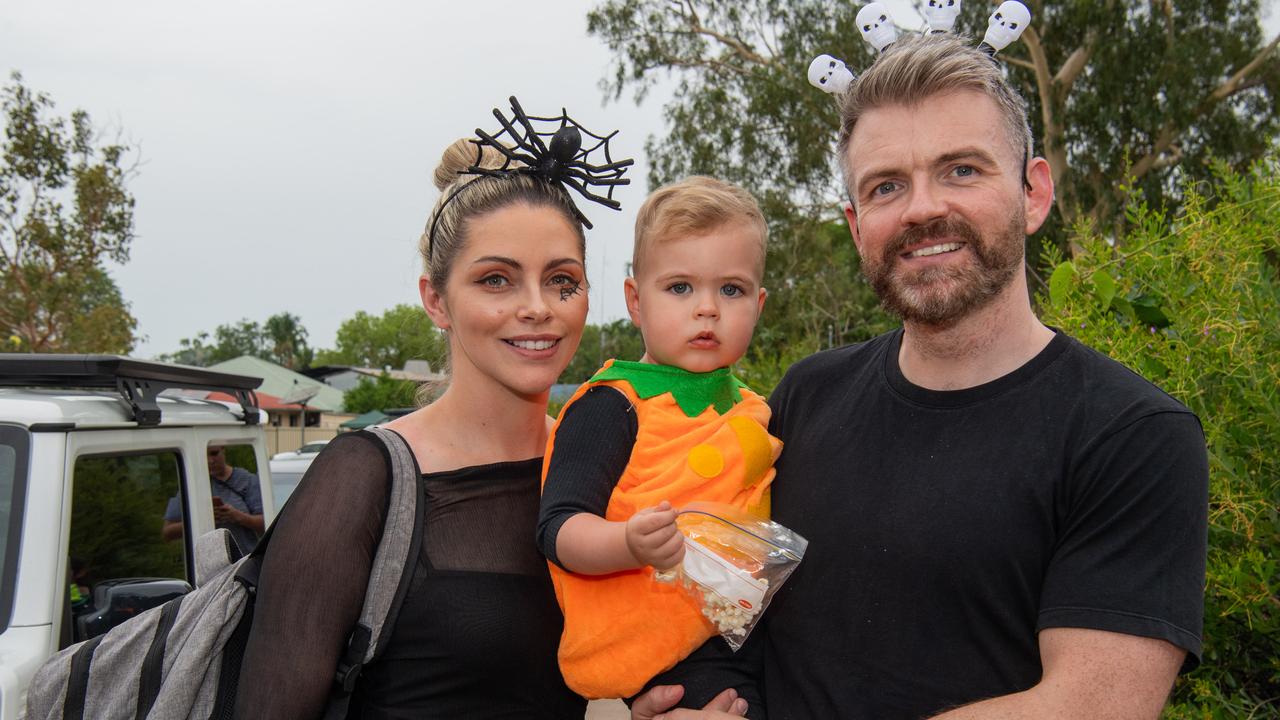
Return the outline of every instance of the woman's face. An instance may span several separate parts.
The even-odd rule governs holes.
[[[469,220],[467,239],[455,258],[442,296],[424,279],[422,286],[424,304],[438,326],[449,330],[453,383],[491,382],[524,397],[546,393],[570,361],[579,343],[588,309],[585,272],[579,237],[569,220],[554,209],[517,203]]]

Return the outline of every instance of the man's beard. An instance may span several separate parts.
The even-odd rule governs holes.
[[[865,258],[861,269],[879,297],[884,308],[907,321],[942,327],[950,326],[973,311],[991,302],[1009,283],[1022,265],[1025,240],[1023,214],[1020,210],[1011,215],[1006,226],[995,238],[982,238],[974,227],[961,219],[940,219],[926,225],[912,227],[895,237],[874,263]],[[905,249],[931,239],[941,242],[958,240],[972,250],[975,260],[958,267],[929,267],[916,271],[904,271],[901,256]]]

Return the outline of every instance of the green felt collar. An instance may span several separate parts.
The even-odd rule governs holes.
[[[743,399],[740,390],[747,386],[731,374],[727,367],[704,373],[695,373],[671,366],[637,362],[615,360],[591,378],[591,382],[606,380],[623,380],[629,384],[640,398],[647,399],[669,392],[685,415],[691,418],[699,416],[709,406],[714,407],[717,413],[723,414]]]

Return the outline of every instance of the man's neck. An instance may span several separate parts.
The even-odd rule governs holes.
[[[1050,341],[1055,333],[1038,321],[1031,309],[1024,282],[1019,278],[990,303],[953,324],[943,327],[906,322],[898,360],[902,373],[913,384],[932,390],[957,390],[978,386],[1008,374],[1033,359]]]
[[[224,469],[221,475],[215,475],[214,477],[219,481],[224,483],[229,480],[233,473],[232,467],[228,465]]]

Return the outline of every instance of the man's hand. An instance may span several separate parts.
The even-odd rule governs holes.
[[[216,524],[223,525],[244,525],[243,519],[246,515],[233,507],[223,502],[221,498],[213,497],[213,514]]]
[[[625,538],[628,550],[640,564],[652,566],[659,570],[665,570],[677,565],[682,561],[684,554],[683,537],[675,523],[676,513],[668,501],[664,500],[657,506],[640,510],[625,522]]]
[[[722,692],[701,710],[677,709],[664,714],[682,698],[684,692],[683,687],[676,685],[671,686],[655,686],[635,700],[631,708],[632,720],[719,720],[745,717],[748,705],[746,701],[738,697],[736,691],[731,688]]]

